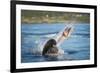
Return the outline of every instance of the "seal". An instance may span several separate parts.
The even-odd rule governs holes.
[[[42,56],[43,55],[55,56],[60,55],[64,53],[64,51],[60,52],[62,50],[59,50],[58,44],[63,42],[65,39],[66,38],[68,37],[71,32],[71,28],[65,28],[63,32],[62,33],[61,35],[60,33],[60,38],[59,36],[58,40],[53,39],[49,39],[45,44],[43,48]]]
[[[53,53],[57,52],[58,49],[54,47],[56,46],[53,46],[57,44],[55,40],[53,39],[49,39],[51,40],[48,40],[43,49],[42,55],[46,55],[48,53]]]

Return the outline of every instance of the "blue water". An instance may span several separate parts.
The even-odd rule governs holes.
[[[86,60],[90,59],[90,24],[84,23],[78,23],[73,26],[74,28],[74,30],[70,37],[67,39],[60,45],[61,49],[65,50],[64,51],[64,54],[60,56],[56,57],[44,56],[36,54],[33,54],[33,52],[35,52],[39,43],[42,39],[46,39],[54,37],[55,35],[65,27],[65,24],[64,23],[60,23],[48,24],[45,23],[41,24],[22,24],[21,29],[21,62],[23,63],[34,62],[38,62],[53,61],[63,61],[67,60],[65,61],[74,60]]]

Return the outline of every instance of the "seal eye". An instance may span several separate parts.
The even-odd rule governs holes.
[[[56,46],[56,41],[53,39],[49,39],[51,40],[48,40],[43,49],[42,55],[46,55],[48,51],[49,52],[53,52],[53,48],[55,44]],[[51,49],[52,49],[52,50],[51,51]]]

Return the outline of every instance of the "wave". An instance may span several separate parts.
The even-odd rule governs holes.
[[[25,36],[33,36],[31,35],[36,36],[48,38],[54,37],[60,32],[54,31],[56,32],[47,32],[43,33],[39,32],[22,32],[22,35]],[[71,37],[88,37],[89,38],[90,37],[90,33],[88,32],[76,32],[72,33]]]
[[[51,35],[59,33],[60,32],[56,31],[54,32],[47,32],[43,33],[39,32],[22,32],[23,35]],[[85,32],[79,33],[81,32],[76,32],[72,34],[75,35],[90,35],[90,33],[89,32]]]
[[[48,35],[53,34],[57,34],[59,32],[48,32],[42,33],[38,32],[34,33],[32,32],[22,32],[22,34],[27,35]]]
[[[77,35],[81,34],[90,34],[90,32],[88,31],[79,31],[72,33]]]

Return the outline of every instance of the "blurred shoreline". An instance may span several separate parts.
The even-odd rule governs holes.
[[[74,23],[72,22],[74,21],[64,21],[52,22],[36,22],[30,21],[32,22],[21,22],[22,25],[27,24],[29,25],[34,24],[32,25],[37,24],[42,24],[40,25],[45,24],[49,24],[47,25],[52,24],[59,23],[63,24],[62,23],[68,24],[72,23],[75,24],[79,23],[77,24],[81,23],[90,24],[90,22],[77,21]]]
[[[27,10],[22,10],[21,13],[21,23],[24,24],[25,23],[29,24],[44,23],[67,23],[75,21],[75,22],[80,23],[90,23],[90,14],[88,13],[84,13],[70,12],[58,12],[54,11],[56,12],[52,11],[41,11]]]

